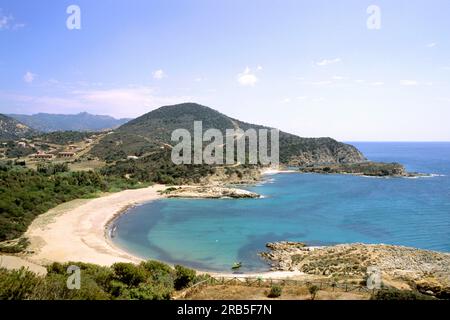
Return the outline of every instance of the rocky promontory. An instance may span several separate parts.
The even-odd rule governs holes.
[[[231,198],[237,199],[254,198],[260,198],[259,194],[245,190],[233,188],[214,186],[183,186],[181,187],[169,187],[160,193],[163,194],[169,198],[206,198],[210,199]]]
[[[321,165],[315,165],[303,166],[299,168],[299,171],[303,173],[335,174],[346,174],[381,177],[412,177],[421,176],[423,174],[407,172],[404,166],[398,163],[388,163],[365,161],[367,162],[351,163],[344,163]]]
[[[380,244],[375,245],[363,244],[348,244],[320,247],[308,247],[304,243],[290,242],[278,242],[266,244],[270,251],[259,254],[271,263],[273,270],[288,271],[300,271],[309,274],[338,278],[345,277],[364,278],[369,267],[377,267],[383,275],[383,281],[392,281],[423,293],[446,299],[450,299],[450,254],[406,247]]]

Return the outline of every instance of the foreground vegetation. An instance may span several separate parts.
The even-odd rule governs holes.
[[[137,265],[130,263],[116,263],[109,267],[77,262],[62,263],[54,263],[48,266],[46,276],[41,276],[25,269],[11,270],[0,268],[0,300],[162,300],[177,299],[177,296],[186,299],[228,299],[232,300],[247,299],[266,299],[333,300],[337,299],[364,300],[436,300],[436,298],[425,295],[413,290],[400,290],[393,288],[385,288],[377,291],[361,290],[346,290],[336,287],[320,287],[309,284],[272,284],[263,281],[253,284],[246,282],[231,284],[221,284],[201,286],[193,286],[202,283],[209,283],[210,275],[197,275],[195,270],[178,265],[173,268],[166,264],[150,260]],[[67,284],[75,284],[69,279],[68,268],[76,265],[80,270],[80,288],[69,289]]]
[[[109,267],[105,267],[92,264],[70,262],[65,264],[55,263],[47,267],[47,276],[39,276],[25,269],[15,270],[8,270],[0,268],[0,300],[109,300],[113,299],[124,300],[170,300],[175,292],[186,288],[197,282],[204,280],[208,276],[198,276],[195,271],[178,265],[173,268],[163,263],[155,261],[147,261],[137,265],[126,263],[116,263]],[[76,266],[80,268],[81,276],[81,282],[80,289],[68,289],[67,282],[69,276],[67,272],[69,266]]]

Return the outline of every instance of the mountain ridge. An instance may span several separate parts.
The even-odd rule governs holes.
[[[44,113],[40,112],[32,115],[16,114],[8,114],[8,116],[38,131],[46,133],[60,131],[101,131],[116,128],[131,120],[127,118],[117,119],[108,115],[96,115],[85,112],[81,112],[77,114],[58,114]]]

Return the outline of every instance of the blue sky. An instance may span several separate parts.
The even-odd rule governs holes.
[[[341,1],[227,0],[144,1],[82,0],[63,1],[45,0],[0,0],[0,113],[75,113],[83,111],[120,117],[135,117],[164,105],[187,101],[199,102],[240,120],[267,125],[307,137],[329,136],[346,141],[450,141],[450,0],[407,0],[385,1],[345,0]],[[67,7],[74,4],[81,8],[81,30],[70,30],[66,27]],[[381,11],[380,30],[367,28],[367,7],[375,4]]]

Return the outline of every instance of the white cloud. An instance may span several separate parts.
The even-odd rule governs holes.
[[[257,66],[257,71],[259,71],[263,70],[263,67],[260,65]]]
[[[357,83],[364,83],[365,81],[366,80],[359,79],[354,81]]]
[[[207,78],[203,77],[200,76],[200,77],[195,78],[194,81],[197,82],[202,82],[207,80]]]
[[[36,77],[36,74],[31,73],[33,72],[28,71],[28,73],[27,71],[23,77],[24,81],[27,83],[32,83]]]
[[[154,71],[153,74],[153,78],[159,80],[163,79],[163,78],[167,77],[167,76],[163,70],[161,69]]]
[[[286,103],[286,104],[291,102],[291,99],[289,98],[284,98],[282,101],[282,103]]]
[[[327,80],[323,80],[325,81],[317,81],[309,82],[308,84],[316,86],[324,86],[332,84],[334,82]]]
[[[417,81],[413,80],[401,80],[400,83],[400,85],[405,86],[417,86],[419,83]]]
[[[237,79],[238,83],[242,86],[255,86],[255,85],[259,80],[255,74],[251,72],[250,68],[248,67],[246,67],[244,71],[242,73],[238,74]]]
[[[129,114],[131,112],[137,115],[143,114],[159,106],[184,102],[189,101],[193,101],[193,98],[189,96],[170,97],[164,96],[158,96],[153,88],[140,86],[133,86],[131,87],[91,90],[73,91],[74,99],[78,100],[87,105],[99,107],[106,107],[110,110],[114,110],[114,114]]]
[[[433,43],[428,43],[426,46],[426,47],[431,48],[435,47],[437,44],[436,42],[431,42]]]
[[[318,62],[316,62],[316,65],[322,67],[322,66],[326,66],[332,64],[338,63],[342,61],[340,58],[336,58],[332,59],[324,59]]]
[[[369,85],[376,86],[383,86],[384,84],[384,82],[378,81],[376,82],[369,83],[371,84]]]
[[[0,98],[12,105],[19,107],[24,110],[27,109],[27,113],[43,112],[54,113],[61,113],[61,109],[66,113],[76,113],[85,111],[97,114],[106,114],[118,117],[132,117],[139,116],[163,105],[168,105],[190,101],[197,101],[200,99],[190,96],[164,96],[158,95],[155,89],[148,87],[131,86],[127,87],[103,89],[97,89],[84,88],[77,90],[67,91],[57,96],[26,95],[8,94],[0,92]]]
[[[348,78],[341,76],[333,76],[332,79],[334,80],[338,80],[339,81],[340,80],[344,80]]]
[[[7,29],[17,30],[26,26],[22,23],[15,23],[14,20],[15,20],[13,16],[11,15],[7,15],[3,14],[1,8],[0,9],[0,31],[3,30],[9,30]]]

